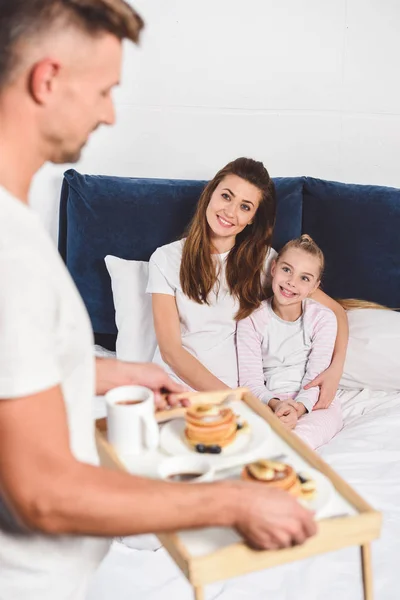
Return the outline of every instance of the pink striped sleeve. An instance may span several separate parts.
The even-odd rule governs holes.
[[[265,387],[263,370],[262,351],[263,338],[266,333],[266,327],[263,327],[263,321],[262,317],[263,309],[261,308],[250,316],[238,322],[236,335],[238,359],[239,385],[246,387],[258,398],[264,402],[268,402],[272,396]]]
[[[311,329],[311,342],[312,346],[307,363],[306,371],[301,384],[301,388],[295,399],[299,402],[302,402],[310,413],[317,401],[319,396],[319,388],[315,387],[308,390],[302,388],[329,367],[331,362],[337,333],[337,320],[335,314],[329,309],[311,300],[309,307],[307,306],[305,317]]]

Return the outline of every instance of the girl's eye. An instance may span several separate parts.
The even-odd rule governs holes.
[[[230,200],[230,196],[226,193],[222,193],[222,197],[227,200]]]
[[[250,207],[246,204],[242,204],[241,207],[243,210],[248,211],[250,210]]]
[[[287,267],[285,266],[281,268],[283,269],[282,270],[285,272],[289,272],[291,270]]]
[[[307,276],[303,276],[303,280],[307,282],[309,282],[310,281],[308,277]]]

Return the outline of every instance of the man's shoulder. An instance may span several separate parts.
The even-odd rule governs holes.
[[[14,278],[19,276],[30,279],[41,276],[50,278],[58,271],[55,262],[59,262],[59,256],[54,244],[37,215],[32,209],[0,187],[0,266],[3,277],[7,273]]]
[[[42,239],[46,237],[44,228],[35,212],[25,204],[0,187],[0,250],[4,252],[11,251],[17,248],[29,248],[32,239]]]

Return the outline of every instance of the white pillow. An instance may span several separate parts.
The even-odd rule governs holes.
[[[374,390],[400,391],[400,313],[388,310],[372,309],[358,309],[348,311],[349,331],[349,341],[343,375],[339,387],[354,389],[368,388]]]
[[[125,260],[108,254],[105,258],[106,266],[110,275],[116,314],[115,320],[118,331],[116,346],[116,352],[117,358],[124,361],[143,362],[148,362],[152,361],[157,344],[153,322],[151,296],[145,293],[148,279],[148,262]]]

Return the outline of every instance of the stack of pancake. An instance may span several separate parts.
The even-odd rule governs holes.
[[[297,497],[300,497],[307,500],[311,500],[316,495],[316,485],[315,481],[308,477],[297,474],[293,467],[287,464],[271,460],[260,459],[260,460],[245,466],[242,472],[242,478],[248,480],[261,482],[269,485],[272,487],[284,490]]]
[[[186,417],[185,439],[191,446],[195,447],[199,445],[210,446],[217,446],[223,448],[230,444],[235,440],[237,432],[237,427],[236,416],[230,408],[207,404],[203,404],[187,408]]]
[[[278,488],[286,491],[295,496],[300,496],[300,482],[294,469],[289,465],[275,461],[260,459],[260,460],[245,466],[242,473],[243,479],[254,481],[262,482],[267,484],[271,487]]]

